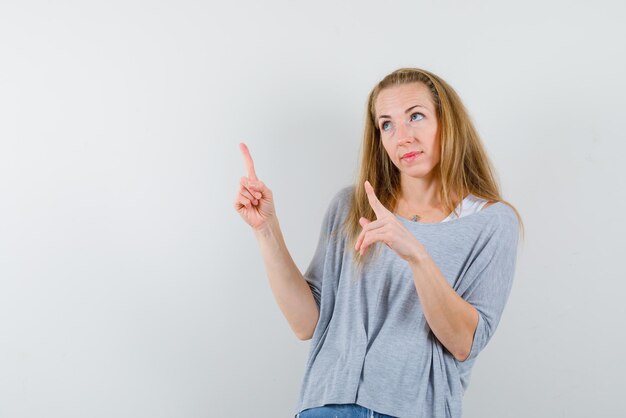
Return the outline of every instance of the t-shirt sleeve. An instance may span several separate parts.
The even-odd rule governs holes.
[[[461,297],[475,307],[478,312],[478,321],[469,355],[464,361],[472,360],[482,351],[492,337],[497,327],[509,296],[513,283],[517,254],[517,247],[519,236],[517,218],[505,217],[492,231],[484,246],[482,247],[466,272],[466,280],[463,284],[460,293]]]
[[[328,258],[327,253],[331,239],[331,232],[336,225],[333,225],[339,220],[337,216],[342,204],[345,204],[345,201],[347,189],[343,188],[332,199],[327,209],[323,218],[316,249],[308,267],[303,275],[311,290],[319,310],[321,305],[321,300],[323,280],[323,276]]]

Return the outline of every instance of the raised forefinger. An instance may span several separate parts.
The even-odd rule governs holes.
[[[244,158],[248,174],[249,179],[254,180],[258,180],[258,179],[255,172],[254,165],[253,161],[247,146],[246,147],[245,143],[240,143],[239,146]]]
[[[376,195],[374,190],[368,180],[364,184],[369,203],[376,215],[377,219],[379,219],[389,213],[389,212],[379,200]]]

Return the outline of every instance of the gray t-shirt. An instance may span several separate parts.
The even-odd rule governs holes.
[[[518,221],[514,211],[506,204],[498,202],[473,214],[441,223],[418,223],[395,215],[423,245],[453,289],[479,311],[479,320],[468,359],[463,362],[456,360],[437,339],[431,331],[422,310],[409,264],[383,243],[380,253],[370,265],[366,265],[358,280],[353,280],[352,250],[346,247],[346,234],[334,234],[347,215],[354,186],[341,188],[332,199],[324,217],[316,251],[304,276],[310,287],[320,310],[320,317],[310,343],[310,351],[295,411],[331,404],[355,403],[380,413],[402,418],[461,418],[463,395],[469,383],[472,366],[477,356],[495,332],[512,286],[516,262],[518,238]]]

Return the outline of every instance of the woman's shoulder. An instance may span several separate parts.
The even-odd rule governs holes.
[[[519,224],[516,212],[510,204],[503,200],[490,200],[482,198],[470,193],[463,199],[465,216],[462,216],[458,225],[460,226],[475,225],[479,225],[479,229],[483,230],[500,231],[504,230],[508,234],[514,234],[518,228]]]
[[[489,213],[493,213],[498,219],[502,217],[507,218],[516,217],[515,212],[511,206],[507,202],[500,200],[489,200],[482,198],[470,193],[466,197],[464,201],[474,206],[478,209],[477,212],[483,211],[492,206],[496,205],[495,207],[489,210]]]
[[[354,185],[343,186],[334,192],[327,206],[325,217],[327,218],[326,222],[336,223],[338,219],[345,217],[351,206],[351,202]]]
[[[346,185],[340,188],[336,194],[339,198],[345,200],[349,200],[351,199],[355,189],[355,186],[351,184],[352,185]]]
[[[494,201],[487,209],[486,205],[482,210],[492,214],[488,217],[490,220],[493,227],[497,230],[499,230],[501,235],[510,236],[518,236],[519,232],[519,220],[515,211],[511,205],[504,201]]]
[[[353,196],[355,185],[349,185],[347,186],[341,186],[335,193],[331,200],[330,206],[336,209],[341,209],[349,206]]]

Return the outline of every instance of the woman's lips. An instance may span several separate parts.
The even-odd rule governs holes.
[[[422,154],[424,153],[422,152],[412,152],[405,154],[402,158],[402,160],[409,161],[415,160],[417,158]]]

